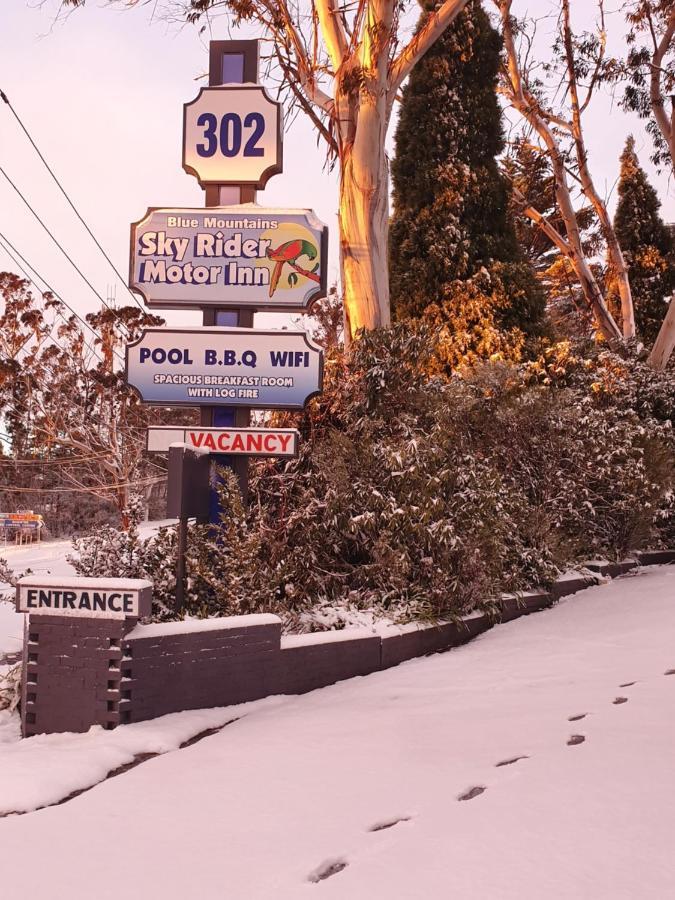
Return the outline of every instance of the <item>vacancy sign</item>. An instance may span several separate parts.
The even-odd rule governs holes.
[[[195,100],[184,105],[183,154],[183,169],[197,178],[202,186],[210,184],[227,184],[248,185],[262,190],[270,177],[282,172],[282,105],[274,101],[261,85],[228,85],[202,88]]]
[[[299,431],[292,429],[222,428],[191,428],[168,426],[148,427],[147,440],[147,451],[167,453],[172,444],[180,443],[204,451],[234,455],[262,457],[296,457],[298,451]]]
[[[305,311],[316,299],[326,296],[328,231],[311,210],[266,209],[251,203],[234,207],[195,208],[155,208],[148,210],[144,218],[131,226],[129,286],[140,294],[150,308],[249,308],[257,310]]]
[[[165,406],[241,406],[266,409],[302,409],[310,398],[321,392],[323,373],[323,351],[313,343],[307,333],[299,331],[261,331],[243,328],[200,328],[186,329],[150,328],[143,331],[139,339],[126,347],[126,382],[137,390],[143,402]]]

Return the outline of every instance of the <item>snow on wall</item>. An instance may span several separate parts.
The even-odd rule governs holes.
[[[492,627],[497,620],[477,611],[457,621],[428,626],[411,625],[378,629],[357,629],[282,638],[280,618],[270,614],[136,626],[108,647],[95,648],[104,663],[98,674],[84,672],[90,652],[91,623],[69,619],[66,624],[54,620],[54,636],[49,632],[50,622],[42,619],[38,640],[31,641],[27,667],[40,675],[40,685],[50,684],[50,670],[69,665],[79,686],[76,697],[69,681],[69,730],[85,730],[97,721],[109,726],[150,719],[177,711],[238,704],[273,695],[304,693],[349,678],[385,669],[413,658],[459,646]],[[533,592],[500,598],[501,622],[552,606],[559,597],[575,592],[598,580],[598,575],[580,573],[577,578],[565,577],[548,592]],[[57,711],[28,703],[23,707],[30,710],[29,727],[23,730],[33,734],[65,730]],[[72,710],[91,710],[91,721],[84,715],[74,724]],[[65,644],[58,646],[59,628]]]
[[[142,639],[208,631],[217,631],[269,624],[281,624],[279,617],[271,614],[251,614],[221,618],[197,619],[188,617],[182,621],[150,624],[139,624],[127,635],[127,639]]]

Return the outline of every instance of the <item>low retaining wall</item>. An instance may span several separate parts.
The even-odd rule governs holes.
[[[281,621],[274,615],[256,615],[149,625],[132,625],[124,621],[76,620],[55,616],[34,617],[30,621],[24,644],[24,675],[22,695],[22,723],[24,735],[60,731],[85,731],[96,723],[108,728],[183,710],[233,705],[275,694],[301,694],[346,679],[393,667],[403,661],[460,646],[495,625],[551,606],[557,600],[597,582],[597,577],[577,575],[560,579],[549,592],[529,592],[523,595],[502,597],[496,618],[483,613],[470,614],[459,622],[423,627],[412,625],[386,628],[379,634],[364,633],[363,629],[281,637]],[[635,562],[615,564],[601,562],[588,564],[597,574],[623,573],[639,564],[675,562],[675,550],[639,555]]]

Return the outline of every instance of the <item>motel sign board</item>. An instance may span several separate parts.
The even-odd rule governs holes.
[[[304,331],[261,331],[242,328],[204,328],[187,329],[151,328],[144,330],[140,338],[126,348],[126,381],[137,390],[143,402],[163,406],[238,406],[269,409],[302,409],[310,398],[322,391],[323,354]]]
[[[282,171],[282,105],[274,101],[261,85],[247,84],[203,87],[194,100],[184,105],[183,136],[183,167],[186,172],[197,177],[202,187],[209,184],[227,184],[250,185],[260,189],[264,188],[269,178]]]
[[[129,286],[140,294],[150,308],[246,308],[269,310],[304,311],[313,301],[326,295],[328,230],[310,210],[265,209],[252,203],[238,206],[201,209],[167,208],[150,208],[144,218],[131,226]]]
[[[298,452],[299,431],[292,429],[244,428],[188,428],[181,426],[150,426],[147,432],[147,451],[153,452],[167,453],[173,444],[180,443],[199,450],[215,453],[261,457],[296,457]]]

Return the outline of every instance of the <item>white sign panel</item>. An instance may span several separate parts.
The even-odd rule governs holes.
[[[282,172],[282,105],[274,101],[261,85],[226,85],[202,88],[195,100],[184,105],[183,166],[186,172],[196,176],[202,186],[209,184],[246,184],[262,189],[271,176]]]
[[[143,617],[150,614],[152,585],[150,581],[138,579],[104,579],[80,577],[41,577],[27,576],[16,582],[16,612],[38,615],[118,619]]]
[[[186,428],[182,426],[153,426],[148,428],[147,439],[147,451],[167,453],[172,444],[179,443],[207,452],[260,457],[293,457],[297,455],[299,431],[292,429],[236,428]]]
[[[165,406],[240,406],[269,409],[302,409],[310,398],[321,391],[323,372],[323,351],[313,343],[305,332],[285,331],[261,331],[243,328],[199,328],[185,329],[151,328],[144,331],[136,342],[126,347],[126,381],[139,392],[143,402]]]
[[[151,308],[202,308],[206,306],[298,311],[306,310],[314,300],[326,296],[328,230],[310,210],[265,209],[252,204],[202,209],[152,208],[144,218],[131,226],[130,267],[129,284]]]

